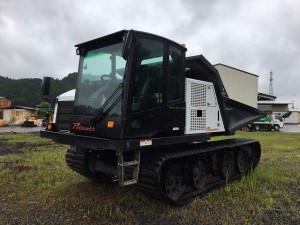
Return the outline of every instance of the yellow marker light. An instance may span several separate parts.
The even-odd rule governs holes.
[[[108,121],[107,124],[107,128],[113,128],[114,126],[114,121]]]
[[[52,129],[52,125],[53,124],[49,123],[47,125],[47,130],[51,130]]]

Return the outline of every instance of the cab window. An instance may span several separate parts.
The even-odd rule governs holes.
[[[133,86],[133,93],[132,112],[155,108],[163,105],[163,77],[164,43],[153,39],[139,38],[137,45],[137,61],[135,71],[134,81]]]
[[[170,101],[177,100],[181,98],[181,91],[182,87],[181,83],[182,71],[182,51],[172,46],[171,45],[169,49],[168,74],[168,89],[167,93],[168,97],[168,101]]]

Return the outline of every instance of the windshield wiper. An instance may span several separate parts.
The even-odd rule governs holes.
[[[104,110],[105,108],[111,101],[117,93],[123,86],[123,83],[119,83],[118,87],[115,90],[109,97],[105,102],[97,111],[92,117],[91,119],[91,123],[96,123],[99,118],[100,115],[102,115],[104,116],[112,110],[121,98],[122,93],[114,100],[107,110]]]

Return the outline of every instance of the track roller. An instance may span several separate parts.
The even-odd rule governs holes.
[[[222,161],[222,174],[224,178],[229,179],[234,173],[235,168],[234,167],[235,163],[234,162],[234,157],[233,152],[227,151],[226,151],[223,156]]]
[[[208,179],[210,174],[209,174],[208,170],[208,166],[207,162],[203,159],[197,159],[194,164],[193,169],[193,183],[196,189],[202,190],[207,184]]]
[[[162,181],[162,187],[166,194],[170,199],[178,199],[185,192],[186,186],[186,181],[183,164],[179,162],[173,162],[167,166],[163,175]]]
[[[250,166],[250,160],[252,154],[251,149],[252,148],[243,147],[245,148],[240,148],[237,154],[236,160],[237,168],[239,172],[244,174],[249,170]]]

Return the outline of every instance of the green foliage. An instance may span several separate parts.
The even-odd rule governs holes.
[[[53,116],[54,112],[54,110],[50,111],[42,110],[38,110],[37,114],[37,118],[42,119],[49,119],[50,116]]]
[[[52,115],[54,114],[54,110],[53,109],[49,109],[51,108],[51,104],[48,102],[42,102],[35,107],[40,108],[37,113],[37,117],[39,118],[43,118],[44,119],[48,118]]]
[[[43,108],[47,108],[51,107],[51,104],[47,102],[42,102],[39,104],[35,106],[38,107]]]
[[[34,107],[42,101],[41,88],[42,79],[35,78],[15,79],[0,76],[0,96],[9,98],[12,102],[12,106],[27,106]],[[61,80],[57,79],[51,79],[51,87],[50,96],[55,97],[65,92],[75,88],[76,83],[76,79],[77,73],[75,72],[69,74]]]

